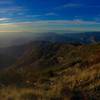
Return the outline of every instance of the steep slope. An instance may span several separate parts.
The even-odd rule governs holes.
[[[39,69],[38,68],[59,66],[73,66],[77,64],[81,65],[81,67],[85,65],[86,66],[90,66],[94,64],[96,64],[100,62],[100,56],[99,58],[100,50],[100,44],[83,45],[79,44],[75,44],[59,43],[43,42],[33,42],[29,44],[28,47],[22,56],[18,58],[17,62],[16,60],[15,68],[22,68],[29,67],[27,68],[31,67],[35,68]]]
[[[22,44],[24,45],[19,45],[7,47],[0,48],[0,68],[2,68],[10,66],[15,63],[18,58],[23,55],[23,54],[28,48],[29,44]]]
[[[74,44],[59,43],[41,42],[30,42],[32,43],[28,44],[27,48],[21,57],[17,60],[15,64],[14,64],[8,68],[5,69],[0,72],[0,84],[1,88],[0,91],[1,93],[0,98],[2,98],[4,94],[5,96],[6,94],[5,98],[8,98],[9,96],[10,95],[17,100],[26,100],[21,98],[30,98],[30,97],[34,100],[33,98],[35,98],[35,100],[40,100],[38,99],[42,98],[42,100],[99,100],[100,98],[100,48],[100,44],[92,44],[88,45]],[[15,93],[13,95],[11,88],[13,88]],[[9,93],[9,94],[6,93],[10,92]],[[17,95],[20,94],[20,96]]]
[[[16,60],[14,56],[10,56],[9,54],[9,56],[4,54],[0,54],[0,69],[4,68],[14,63]]]

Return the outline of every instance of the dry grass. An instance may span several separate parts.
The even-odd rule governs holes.
[[[71,100],[71,99],[76,92],[75,91],[77,90],[82,92],[84,95],[81,96],[83,96],[89,94],[87,98],[91,95],[94,95],[91,92],[91,91],[96,92],[95,89],[95,88],[100,87],[100,64],[96,64],[96,65],[90,67],[83,70],[78,67],[72,68],[68,68],[61,71],[58,71],[58,76],[55,76],[48,79],[48,81],[45,81],[42,83],[38,81],[36,84],[37,85],[33,88],[31,87],[23,88],[19,88],[15,86],[11,86],[2,88],[0,90],[0,100]],[[99,97],[98,97],[94,100],[99,100]],[[97,94],[100,96],[98,92],[97,90]],[[87,93],[88,94],[85,94],[83,93]],[[93,99],[88,99],[91,100]],[[94,96],[95,98],[95,95]]]
[[[100,53],[100,44],[98,45],[85,46],[75,47],[70,47],[69,50],[68,47],[61,48],[61,50],[57,51],[55,56],[57,59],[55,60],[58,60],[57,65],[54,64],[54,65],[48,65],[53,61],[51,59],[54,57],[46,57],[49,59],[42,59],[43,61],[44,66],[46,62],[49,67],[46,66],[45,68],[38,69],[36,73],[29,65],[25,66],[27,67],[23,66],[21,71],[18,66],[16,70],[14,66],[13,68],[12,66],[13,70],[7,70],[8,73],[4,72],[3,74],[0,74],[0,81],[6,83],[6,81],[8,86],[4,86],[0,88],[0,100],[100,100],[100,61],[99,57]],[[18,87],[19,84],[24,85],[26,85],[22,87]],[[68,54],[67,52],[66,50],[68,50]],[[27,59],[30,61],[31,57],[30,59]],[[50,52],[51,54],[51,49]],[[9,82],[9,86],[8,84]]]

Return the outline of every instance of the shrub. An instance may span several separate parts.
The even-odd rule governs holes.
[[[38,100],[38,97],[32,93],[24,93],[26,94],[22,94],[20,98],[22,100]]]

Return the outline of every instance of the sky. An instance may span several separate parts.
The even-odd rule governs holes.
[[[10,36],[13,35],[17,36],[18,35],[20,36],[21,34],[19,33],[23,33],[25,36],[26,32],[28,35],[31,34],[47,32],[65,33],[70,32],[79,32],[96,31],[100,31],[100,0],[0,0],[0,36],[6,36],[6,37],[10,35]],[[25,31],[25,35],[24,33]]]

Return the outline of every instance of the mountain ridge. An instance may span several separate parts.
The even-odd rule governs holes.
[[[90,37],[95,37],[93,38],[97,41],[95,42],[99,42],[100,41],[99,36],[100,38],[100,32],[89,32],[75,33],[64,33],[62,34],[58,33],[50,32],[48,33],[38,33],[35,37],[34,34],[30,37],[22,38],[24,37],[17,38],[19,37],[12,39],[10,39],[6,40],[8,39],[4,40],[6,39],[1,39],[0,46],[1,48],[14,46],[15,45],[23,45],[29,43],[31,41],[44,41],[49,42],[47,41],[52,42],[60,42],[64,43],[62,42],[69,43],[73,43],[77,42],[75,43],[89,44],[94,42],[95,41],[91,41],[94,39]]]

